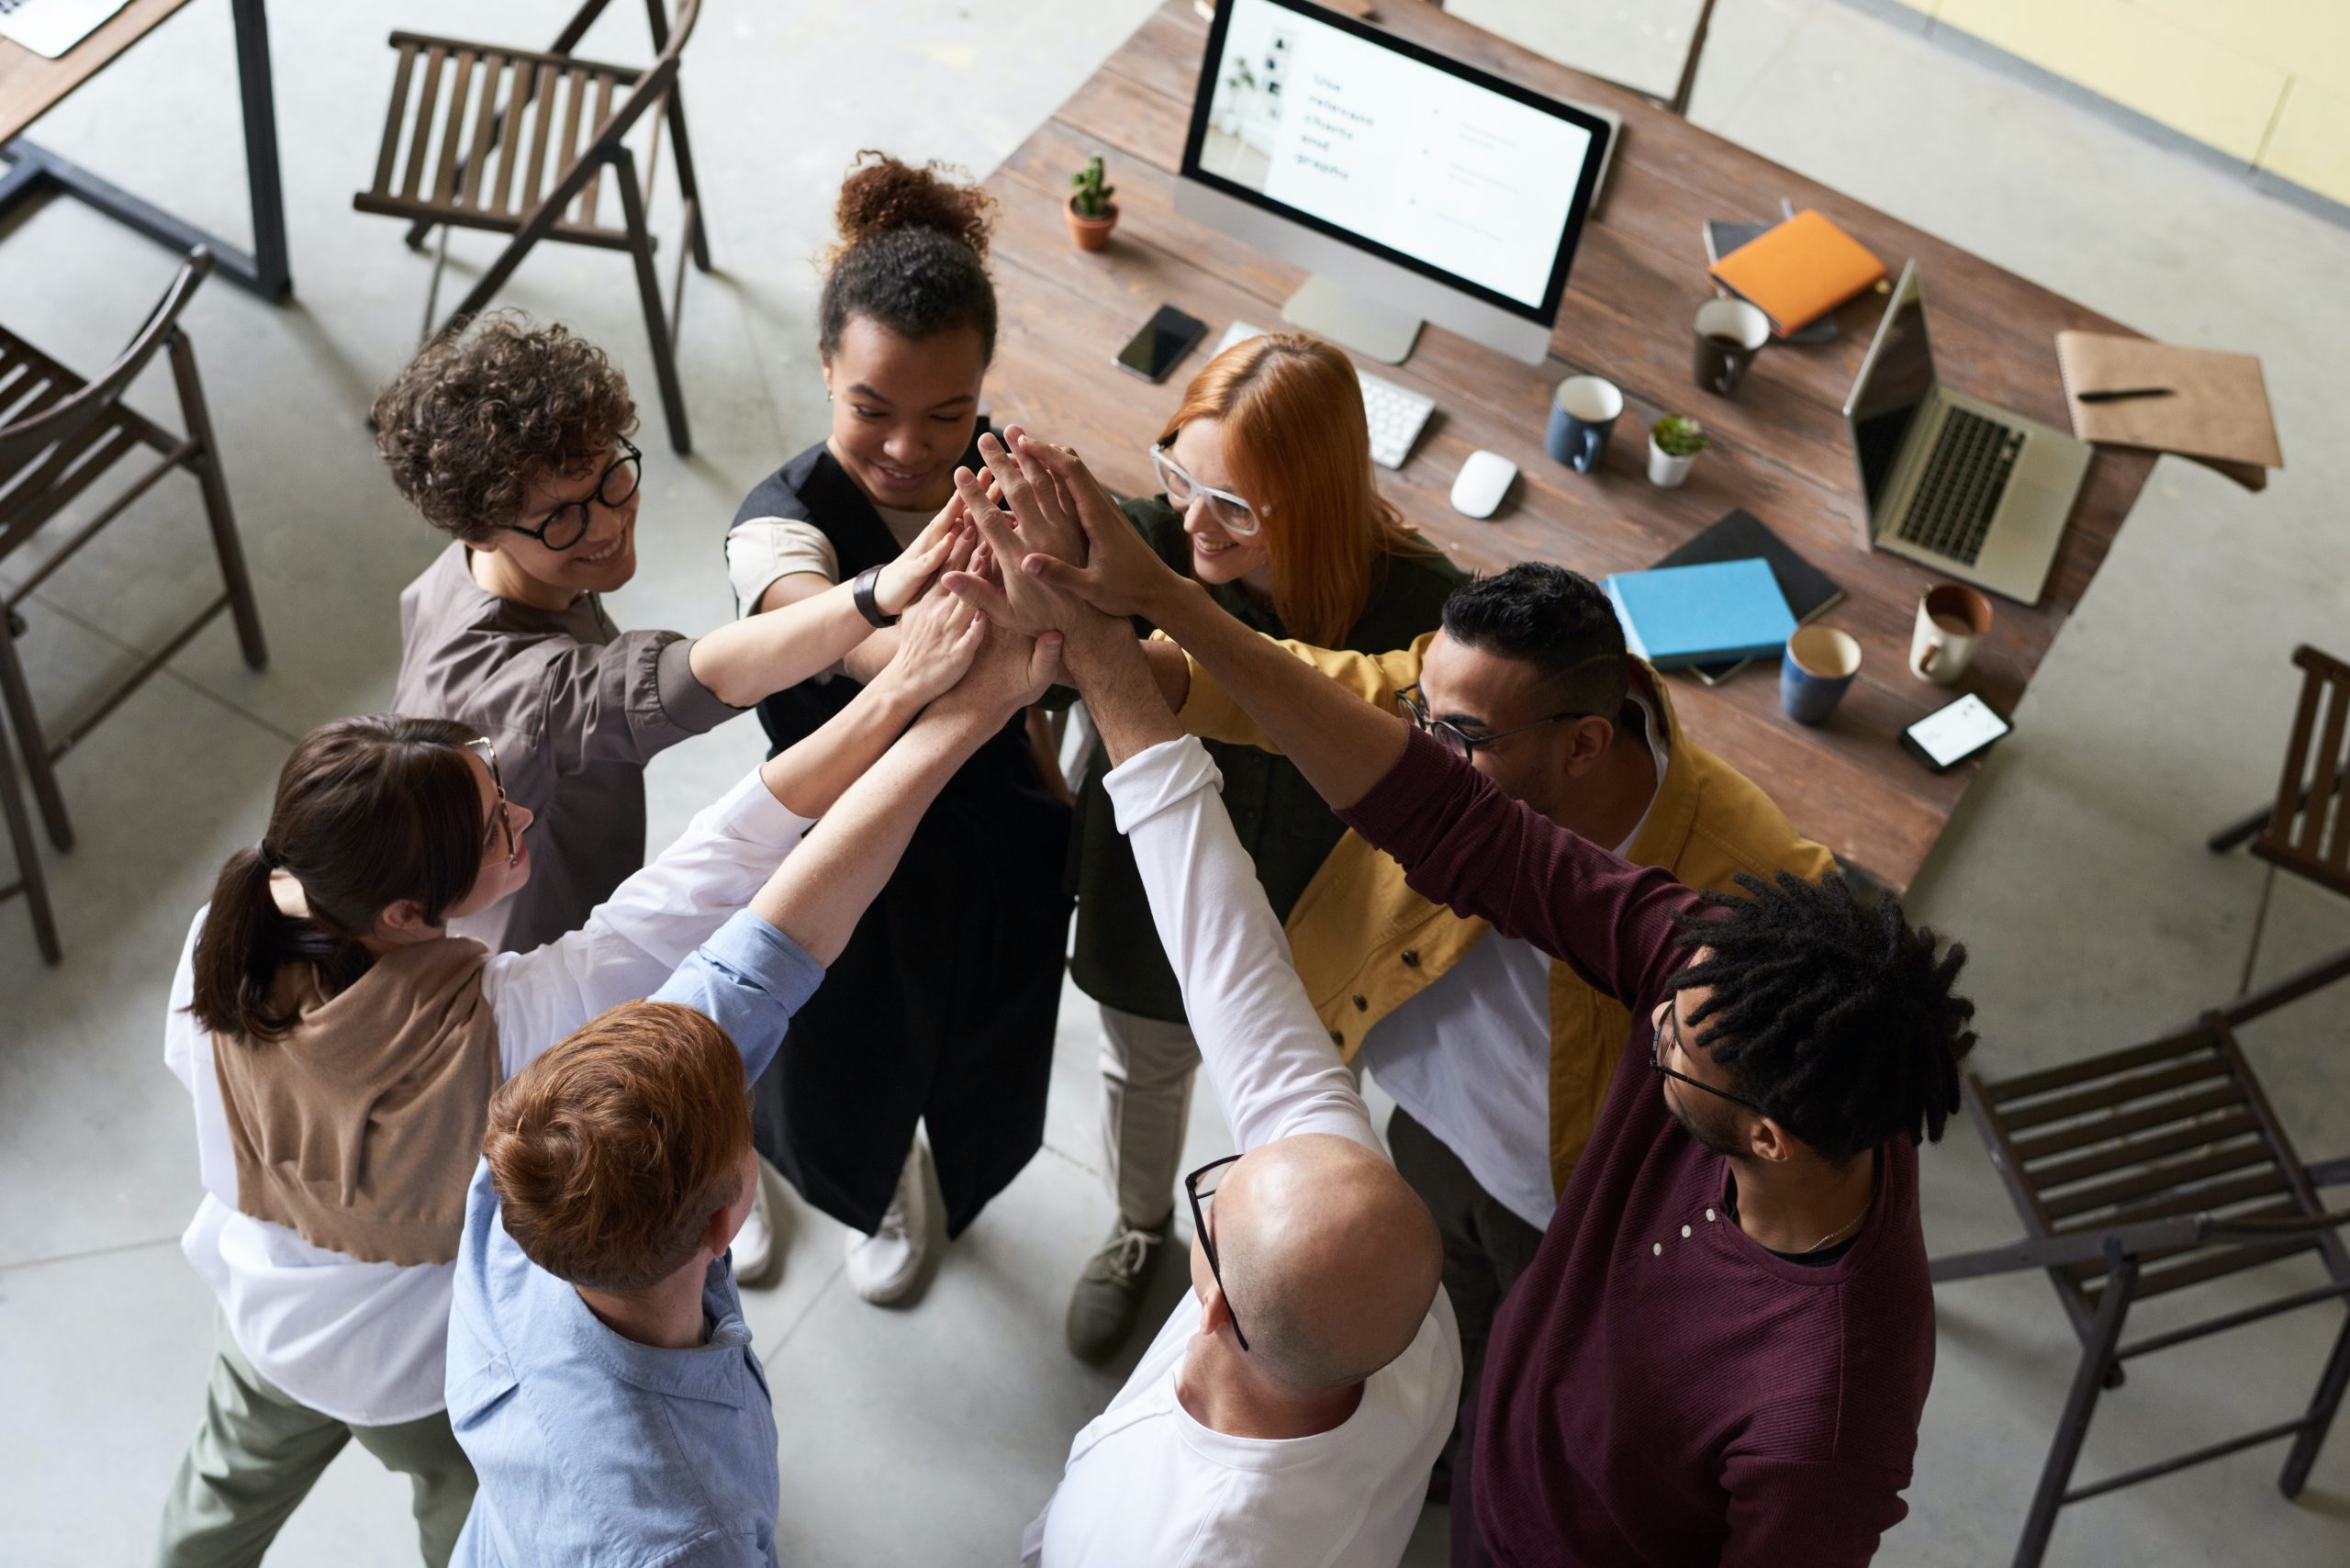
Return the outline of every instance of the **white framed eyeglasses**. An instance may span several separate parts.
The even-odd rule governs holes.
[[[1243,497],[1203,484],[1180,466],[1163,443],[1151,446],[1150,454],[1155,472],[1170,504],[1179,510],[1187,510],[1195,498],[1205,498],[1211,516],[1229,535],[1250,538],[1259,532],[1262,524],[1253,505]]]

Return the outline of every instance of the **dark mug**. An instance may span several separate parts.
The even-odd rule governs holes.
[[[1694,375],[1697,386],[1727,397],[1734,391],[1770,335],[1770,322],[1763,310],[1743,300],[1718,297],[1699,307],[1695,320],[1695,343]]]
[[[1556,387],[1546,436],[1546,449],[1555,460],[1571,465],[1576,472],[1587,474],[1598,467],[1615,422],[1625,404],[1620,389],[1601,376],[1584,375],[1567,378]]]
[[[1782,660],[1781,700],[1785,712],[1799,723],[1815,725],[1824,722],[1852,683],[1862,661],[1859,644],[1844,631],[1815,626],[1799,629],[1787,643]]]

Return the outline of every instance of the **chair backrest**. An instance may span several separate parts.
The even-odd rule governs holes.
[[[2313,1188],[2221,1014],[2213,1013],[2189,1028],[2152,1043],[1991,1084],[1970,1075],[1967,1092],[2012,1194],[2042,1236],[2097,1235],[2177,1216],[2209,1215],[2219,1224],[2297,1219],[2323,1214]],[[2211,1248],[2188,1244],[2148,1250],[2137,1295],[2159,1294],[2311,1249],[2325,1252],[2330,1269],[2342,1259],[2340,1244],[2320,1226],[2311,1226],[2249,1245]],[[2104,1282],[2105,1263],[2093,1258],[2051,1270],[2081,1314],[2092,1312]]]
[[[2250,846],[2253,854],[2339,892],[2350,895],[2350,665],[2304,644],[2294,651],[2293,661],[2304,673],[2304,680],[2270,818]]]
[[[215,267],[211,251],[199,247],[191,252],[152,310],[106,371],[68,396],[55,396],[62,380],[33,366],[28,368],[48,386],[28,387],[31,397],[0,398],[0,418],[6,415],[7,403],[17,403],[23,411],[10,423],[0,426],[0,554],[54,510],[52,490],[77,491],[71,484],[73,470],[104,431],[106,416],[116,408],[129,385],[168,342],[177,319],[196,289]]]
[[[653,64],[638,76],[630,94],[596,127],[582,158],[588,159],[609,156],[648,109],[664,100],[677,80],[680,54],[697,22],[700,0],[683,0],[675,17],[665,23],[660,0],[648,0],[648,15],[658,54]]]

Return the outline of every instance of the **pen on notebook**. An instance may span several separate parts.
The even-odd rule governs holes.
[[[2078,400],[2083,403],[2094,404],[2170,396],[2174,395],[2175,389],[2167,386],[2149,386],[2143,387],[2088,391],[2078,394]]]

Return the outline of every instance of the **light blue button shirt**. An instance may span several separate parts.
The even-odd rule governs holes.
[[[708,1342],[692,1350],[645,1347],[613,1332],[592,1314],[571,1285],[532,1264],[505,1229],[486,1161],[470,1184],[451,1320],[446,1390],[454,1433],[478,1473],[480,1487],[454,1555],[456,1564],[773,1565],[778,1495],[777,1438],[770,1398],[727,1260],[711,1263],[704,1288]],[[817,988],[824,969],[789,938],[747,910],[735,914],[677,970],[653,1000],[688,1004],[710,1015],[733,1038],[754,1080],[777,1051],[791,1015]]]

